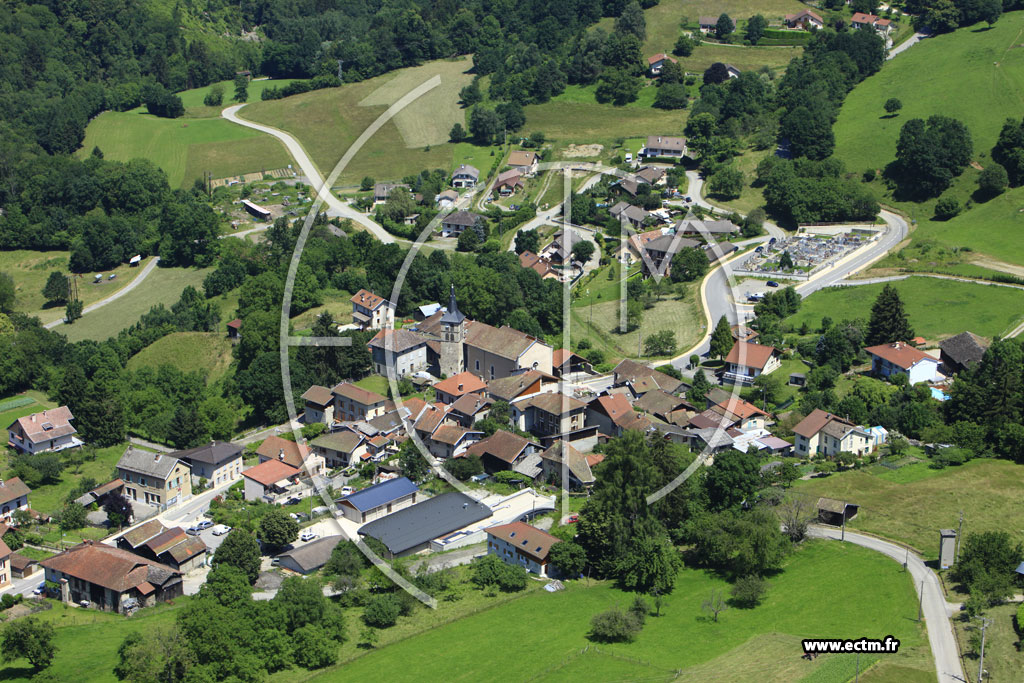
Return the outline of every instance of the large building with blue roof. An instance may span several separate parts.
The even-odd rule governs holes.
[[[417,502],[418,487],[406,477],[398,477],[374,485],[351,494],[338,500],[338,507],[345,518],[360,524],[379,519],[399,510],[409,507]]]

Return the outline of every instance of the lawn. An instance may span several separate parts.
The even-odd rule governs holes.
[[[5,429],[17,419],[56,406],[54,402],[46,400],[42,395],[38,398],[22,394],[6,398],[0,402],[0,427]]]
[[[115,302],[87,314],[70,325],[62,325],[57,329],[73,342],[86,339],[103,340],[115,335],[121,330],[133,324],[154,305],[161,303],[168,308],[178,300],[185,287],[190,285],[200,290],[204,278],[211,269],[164,268],[158,267],[152,271],[148,277],[133,290]]]
[[[801,55],[804,48],[797,46],[746,46],[702,43],[695,49],[690,57],[680,59],[680,64],[686,72],[702,72],[715,62],[723,62],[735,66],[742,71],[751,71],[766,66],[774,70],[780,76],[792,59]]]
[[[387,396],[389,391],[389,383],[387,377],[380,375],[372,374],[354,383],[356,385],[366,390],[375,392],[383,396]]]
[[[602,144],[608,149],[620,138],[639,137],[653,134],[680,135],[685,124],[687,113],[683,111],[668,111],[646,107],[616,106],[591,102],[565,101],[550,101],[543,104],[528,105],[524,108],[526,115],[525,131],[543,131],[549,141],[564,145],[569,143],[586,144]],[[552,158],[557,159],[562,158],[556,153]]]
[[[323,175],[328,175],[354,141],[392,104],[408,92],[436,75],[441,76],[441,84],[416,100],[381,128],[362,148],[339,178],[339,185],[354,186],[366,175],[378,180],[397,179],[427,169],[450,168],[455,146],[447,142],[449,130],[456,121],[465,125],[465,111],[458,107],[458,91],[473,78],[465,72],[472,66],[468,60],[430,62],[422,66],[397,71],[360,82],[277,100],[253,103],[241,111],[245,118],[288,131],[300,140]]]
[[[713,669],[723,680],[796,681],[826,666],[849,669],[838,681],[853,677],[853,661],[833,663],[824,657],[811,662],[801,658],[799,638],[827,635],[831,637],[883,636],[891,633],[902,641],[900,653],[892,660],[912,666],[931,666],[917,654],[923,645],[922,628],[913,621],[918,607],[910,581],[898,563],[862,548],[830,542],[811,542],[791,558],[784,572],[774,577],[764,603],[754,610],[728,609],[715,624],[703,616],[700,606],[713,589],[726,588],[724,581],[702,571],[683,569],[659,617],[650,617],[635,643],[598,645],[599,652],[580,653],[589,644],[586,636],[591,616],[613,605],[626,606],[633,598],[602,582],[589,588],[574,582],[564,591],[552,594],[540,591],[385,647],[317,677],[322,681],[335,680],[340,672],[353,681],[364,675],[387,681],[420,680],[425,670],[439,680],[529,680],[536,676],[548,680],[609,680],[609,670],[620,680],[661,679],[681,668],[684,680],[706,680]],[[480,653],[498,651],[512,641],[529,657],[487,657]],[[831,603],[844,605],[843,610],[821,609],[820,595],[828,595]]]
[[[200,371],[206,374],[208,382],[214,382],[223,377],[232,359],[232,343],[223,332],[176,332],[159,339],[129,359],[127,366],[129,370],[136,370],[142,367],[158,367],[165,364],[169,364],[184,372]]]
[[[956,527],[960,511],[964,511],[964,533],[1004,529],[1018,541],[1024,541],[1024,511],[1019,504],[1024,492],[1024,472],[1019,465],[1004,460],[976,459],[962,466],[948,468],[920,478],[922,466],[914,465],[906,483],[894,482],[862,470],[855,470],[797,482],[793,489],[812,501],[821,496],[850,501],[860,506],[859,513],[849,526],[909,544],[931,559],[938,557],[938,529]],[[984,496],[976,495],[983,490]]]
[[[1019,289],[924,277],[913,277],[889,283],[897,289],[904,303],[910,322],[916,333],[931,342],[969,330],[986,338],[1003,334],[1014,327],[1020,321],[1024,307],[1024,291]],[[823,317],[828,316],[837,321],[856,318],[869,319],[871,307],[884,285],[872,284],[852,287],[831,288],[819,291],[804,299],[799,312],[787,319],[796,329],[806,322],[811,329],[817,329]]]
[[[987,672],[985,681],[1004,681],[1021,680],[1021,653],[1018,647],[1019,638],[1014,626],[1014,617],[1018,604],[1014,603],[990,608],[985,615],[993,621],[986,630],[984,667]],[[960,642],[969,650],[968,642],[973,631],[980,628],[980,620],[966,622],[956,619],[954,623]],[[966,656],[964,666],[968,681],[976,683],[979,661],[976,652]]]

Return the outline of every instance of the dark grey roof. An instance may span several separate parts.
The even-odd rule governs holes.
[[[366,524],[358,530],[360,535],[373,537],[381,541],[393,555],[397,555],[435,539],[493,516],[489,507],[462,493],[445,493]]]
[[[460,210],[452,213],[442,219],[442,225],[458,225],[466,227],[474,226],[481,222],[482,218],[480,215],[464,210]]]
[[[644,249],[650,251],[655,251],[674,254],[679,252],[684,248],[699,247],[701,242],[669,233],[656,238],[644,244]]]
[[[968,331],[965,331],[953,337],[943,340],[940,344],[940,350],[954,362],[963,367],[968,367],[975,363],[980,361],[989,345],[987,341]]]
[[[361,512],[366,512],[404,497],[417,492],[418,488],[413,482],[406,477],[399,477],[394,479],[386,480],[351,494],[339,500],[351,505]]]
[[[465,315],[460,312],[457,305],[456,297],[453,283],[450,287],[450,294],[449,303],[440,320],[441,324],[456,325],[461,324],[465,319]]]
[[[215,466],[234,459],[240,457],[242,452],[242,447],[229,442],[213,441],[211,443],[188,450],[174,452],[171,455],[179,459],[192,463],[198,462]]]
[[[303,574],[307,574],[320,568],[328,561],[334,548],[344,539],[341,535],[334,535],[312,541],[279,555],[281,566]]]
[[[129,471],[165,479],[180,460],[172,455],[138,450],[130,445],[116,465]]]

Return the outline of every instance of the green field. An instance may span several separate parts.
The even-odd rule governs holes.
[[[685,111],[667,111],[653,108],[633,107],[620,107],[592,102],[564,102],[553,101],[543,104],[528,105],[524,108],[527,120],[525,131],[543,131],[549,141],[556,143],[556,149],[569,143],[584,144],[600,144],[610,148],[618,138],[643,137],[656,134],[669,135],[681,135],[687,116]],[[560,158],[556,152],[554,158]]]
[[[986,338],[1006,333],[1019,323],[1024,312],[1024,290],[1005,287],[912,276],[906,279],[889,283],[899,292],[915,332],[931,342],[969,330]],[[803,300],[800,311],[786,320],[797,329],[805,322],[813,329],[819,328],[822,317],[827,316],[837,321],[858,318],[869,320],[871,307],[884,285],[872,284],[852,287],[829,288],[815,293]]]
[[[614,605],[627,606],[633,597],[602,583],[589,588],[572,582],[565,591],[552,594],[540,592],[473,615],[378,650],[315,678],[324,681],[367,677],[391,681],[422,680],[425,671],[438,680],[611,680],[607,672],[616,680],[664,680],[681,668],[683,680],[708,680],[710,662],[721,666],[717,680],[746,681],[794,681],[828,667],[845,669],[845,674],[832,680],[849,680],[853,675],[853,661],[832,663],[825,657],[811,662],[801,658],[799,638],[828,633],[838,638],[891,633],[903,642],[892,662],[930,670],[931,662],[920,657],[924,629],[914,622],[918,605],[909,579],[898,563],[859,547],[829,542],[811,542],[791,558],[784,572],[773,577],[764,604],[753,610],[734,609],[725,611],[717,624],[705,619],[699,607],[713,589],[726,587],[723,581],[700,570],[682,571],[660,617],[651,617],[634,644],[598,645],[599,652],[582,655],[591,616]],[[498,657],[486,655],[510,644],[530,656]],[[819,598],[827,594],[829,603],[844,605],[842,610],[823,608]],[[622,658],[640,660],[627,667]]]
[[[127,368],[134,371],[142,367],[156,368],[164,364],[169,364],[184,372],[200,371],[205,373],[209,382],[214,382],[223,377],[232,359],[231,342],[223,332],[176,332],[161,338],[129,359]]]
[[[51,408],[56,407],[55,403],[49,400],[40,392],[33,391],[4,398],[0,403],[0,428],[5,429],[16,420],[22,417]]]
[[[155,304],[162,303],[168,308],[178,300],[185,287],[189,285],[201,290],[202,281],[210,269],[161,268],[157,266],[141,284],[114,303],[100,308],[84,316],[70,325],[62,325],[57,329],[72,342],[86,339],[103,340],[116,335],[120,330],[132,325]]]
[[[101,484],[110,481],[115,477],[115,465],[125,451],[127,444],[121,444],[96,450],[94,458],[83,463],[78,473],[71,467],[67,467],[62,473],[60,482],[37,487],[32,490],[29,501],[32,508],[45,514],[53,514],[60,511],[68,493],[72,491],[82,477],[91,477]],[[0,459],[0,478],[10,478],[13,474],[7,459]],[[55,541],[59,539],[60,533],[54,526]],[[40,410],[41,406],[36,406],[34,412]],[[5,429],[10,422],[4,422]]]
[[[1019,680],[1021,676],[1021,652],[1019,648],[1019,632],[1015,627],[1015,614],[1019,603],[1011,603],[986,610],[985,616],[993,620],[991,624],[985,631],[985,654],[984,667],[987,672],[985,681],[1008,681]],[[980,621],[965,622],[958,619],[953,622],[960,642],[966,647],[973,630],[980,628]],[[977,653],[972,653],[965,658],[965,671],[970,682],[977,683],[978,662]]]
[[[1019,504],[1024,492],[1024,472],[1019,465],[1004,460],[975,459],[962,466],[948,468],[922,476],[909,476],[906,483],[891,481],[863,470],[848,471],[826,477],[798,481],[793,489],[813,502],[820,495],[849,501],[860,506],[859,515],[848,525],[888,538],[906,543],[917,549],[927,558],[938,558],[938,529],[956,527],[960,511],[964,511],[964,532],[998,530],[1008,531],[1017,541],[1024,541],[1024,512]],[[919,475],[927,466],[913,465]],[[982,490],[985,496],[975,495]]]

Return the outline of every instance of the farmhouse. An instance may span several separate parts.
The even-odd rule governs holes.
[[[6,480],[0,479],[0,524],[12,522],[14,512],[18,510],[29,510],[29,502],[28,497],[31,490],[19,477],[12,477]]]
[[[465,229],[470,228],[475,229],[482,242],[486,237],[486,227],[483,222],[483,218],[479,215],[465,210],[461,210],[450,213],[441,220],[442,231],[442,236],[447,237],[459,237]]]
[[[855,425],[848,420],[819,409],[815,409],[793,428],[794,434],[794,450],[797,456],[807,457],[819,454],[830,457],[842,452],[847,452],[862,455],[871,451],[875,438],[869,431]]]
[[[59,554],[42,561],[46,580],[60,585],[62,602],[87,603],[103,611],[123,612],[129,600],[134,599],[139,606],[149,606],[179,597],[183,594],[182,573],[173,568],[121,549],[88,540]]]
[[[304,415],[303,420],[304,424],[324,423],[330,425],[334,419],[334,396],[330,388],[317,385],[313,385],[307,391],[303,393],[301,397],[304,402]]]
[[[517,171],[520,175],[530,177],[537,173],[540,157],[535,152],[523,150],[514,150],[510,152],[508,163],[512,170]]]
[[[812,11],[805,9],[798,13],[785,15],[784,22],[788,28],[798,28],[806,30],[812,29],[820,29],[824,27],[824,21],[819,15]]]
[[[487,505],[459,492],[451,492],[436,496],[366,524],[357,531],[360,535],[377,539],[383,543],[387,551],[388,559],[412,554],[429,549],[432,541],[489,518],[494,514]]]
[[[687,152],[686,141],[685,137],[671,137],[665,136],[653,135],[647,137],[645,146],[643,150],[643,155],[649,157],[666,157],[680,159],[685,156]]]
[[[389,301],[368,290],[362,289],[351,297],[353,322],[362,330],[371,329],[381,329],[394,326],[394,310]]]
[[[517,522],[486,528],[488,554],[495,555],[507,564],[524,567],[528,571],[542,577],[548,577],[548,559],[550,547],[562,540],[527,523]]]
[[[170,455],[138,450],[130,445],[118,462],[117,469],[119,478],[125,482],[125,495],[133,501],[141,501],[162,511],[175,506],[191,498],[192,494],[191,477],[191,469],[188,463]]]
[[[414,505],[417,501],[418,487],[405,476],[387,480],[338,499],[337,504],[345,518],[360,524],[372,521]]]
[[[659,53],[652,56],[647,59],[649,71],[650,75],[654,77],[659,76],[666,62],[679,63],[676,59],[663,53]]]
[[[8,446],[22,453],[32,454],[50,451],[59,451],[80,446],[84,443],[74,436],[78,431],[70,424],[74,418],[68,407],[63,406],[18,418],[7,427],[9,437]]]
[[[981,361],[989,345],[988,341],[968,331],[944,340],[940,343],[940,361],[946,375],[950,375],[958,373],[970,368]]]
[[[389,366],[399,379],[425,369],[428,365],[427,352],[427,340],[404,328],[396,329],[385,328],[379,331],[368,344],[375,373],[388,377]]]
[[[452,173],[451,180],[453,187],[460,188],[471,188],[475,186],[479,179],[480,171],[471,165],[462,164]]]
[[[175,452],[171,454],[190,465],[193,478],[198,485],[200,479],[205,479],[210,487],[218,487],[225,484],[232,483],[239,479],[242,467],[242,447],[229,442],[217,441],[212,441],[208,444],[188,450]]]
[[[754,379],[762,374],[767,374],[777,369],[781,364],[779,351],[773,347],[744,342],[736,341],[725,359],[726,367],[723,379],[728,382],[735,384],[752,384]]]
[[[907,376],[909,384],[913,385],[922,382],[930,382],[937,379],[939,360],[904,342],[889,343],[865,348],[872,360],[872,373],[885,378],[902,373]]]

